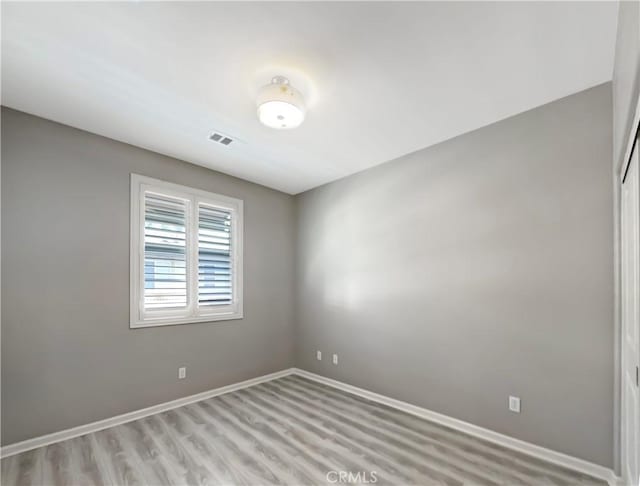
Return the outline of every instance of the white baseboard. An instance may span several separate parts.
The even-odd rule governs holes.
[[[534,457],[552,463],[607,481],[612,486],[621,485],[621,480],[611,469],[549,449],[539,446],[451,417],[414,405],[332,379],[301,369],[293,368],[295,374],[388,406],[479,438]]]
[[[293,369],[291,368],[203,392],[127,413],[106,419],[79,426],[23,441],[2,447],[0,451],[0,457],[3,458],[40,447],[80,436],[132,421],[199,401],[245,388],[286,376],[293,373]]]
[[[3,458],[50,444],[62,441],[122,424],[199,401],[245,388],[293,374],[301,376],[391,407],[471,435],[558,465],[605,480],[612,486],[617,486],[622,482],[611,469],[502,434],[414,405],[297,368],[290,368],[284,370],[174,400],[91,423],[19,442],[1,448],[0,457]]]

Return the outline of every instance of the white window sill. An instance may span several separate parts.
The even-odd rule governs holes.
[[[144,320],[130,321],[130,329],[141,328],[180,325],[187,324],[213,322],[217,321],[236,320],[243,319],[243,313],[241,311],[229,313],[208,315],[170,318],[159,318],[155,319],[151,318]]]

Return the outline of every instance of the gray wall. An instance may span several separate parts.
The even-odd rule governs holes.
[[[297,364],[305,369],[416,404],[496,431],[607,466],[612,466],[613,408],[613,242],[611,85],[607,83],[300,195],[297,199]],[[506,400],[511,393],[522,398],[522,414],[509,413]],[[331,365],[329,354],[339,353],[339,366]],[[326,354],[322,362],[314,360],[317,348]]]
[[[196,166],[12,110],[2,108],[2,443],[7,444],[82,424],[278,370],[291,366],[293,351],[293,302],[294,202],[291,196]],[[243,199],[245,204],[244,320],[129,330],[129,174],[133,172]],[[187,366],[187,379],[177,381],[177,366]]]
[[[613,110],[614,132],[614,153],[616,168],[621,163],[620,159],[623,155],[631,128],[631,124],[640,90],[640,4],[638,0],[632,1],[621,1],[619,5],[618,28],[617,34],[613,78]]]

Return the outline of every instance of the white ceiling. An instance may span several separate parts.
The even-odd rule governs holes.
[[[127,3],[2,3],[2,104],[294,194],[381,163],[611,79],[617,15],[617,2],[391,3],[275,3],[135,2]],[[287,75],[309,100],[308,119],[295,131],[275,131],[259,124],[255,114],[255,92],[275,74]],[[214,129],[242,140],[228,148],[207,140]]]

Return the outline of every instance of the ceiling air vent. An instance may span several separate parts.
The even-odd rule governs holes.
[[[228,146],[234,142],[234,139],[228,136],[218,132],[213,132],[208,138],[214,142],[227,146]]]

